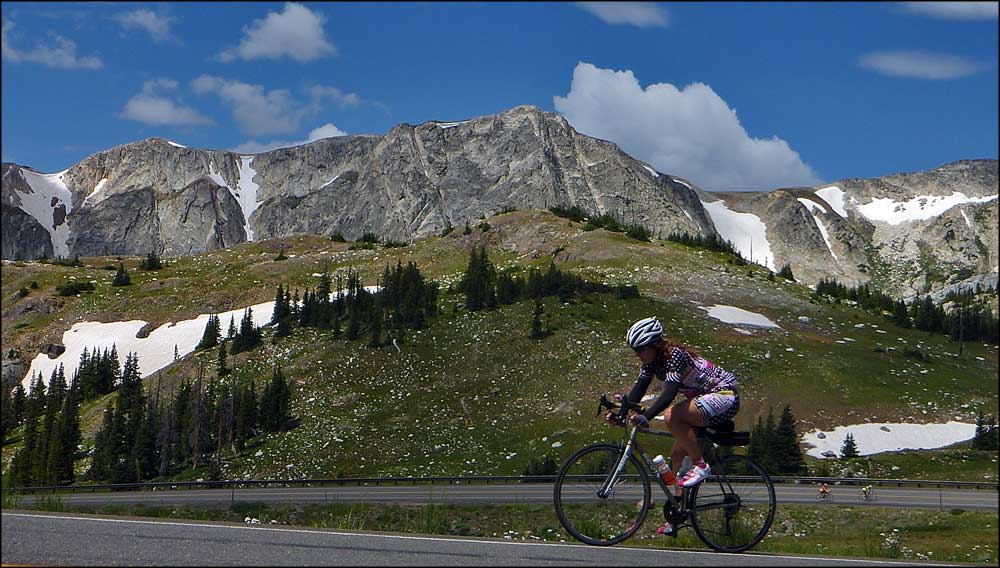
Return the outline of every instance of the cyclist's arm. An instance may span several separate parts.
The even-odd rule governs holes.
[[[651,420],[655,417],[663,412],[671,404],[677,393],[680,383],[671,381],[665,381],[662,391],[655,401],[646,410],[643,414],[647,420]]]
[[[628,395],[627,400],[634,404],[639,404],[642,398],[649,386],[653,377],[653,373],[644,366],[642,366],[640,372],[635,384]]]

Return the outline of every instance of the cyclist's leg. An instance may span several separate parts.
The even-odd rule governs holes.
[[[690,456],[693,462],[701,458],[702,454],[697,443],[696,433],[693,429],[694,426],[704,426],[704,422],[694,400],[686,400],[673,405],[665,415],[665,419],[676,440],[671,455],[672,465],[679,468],[685,455]]]

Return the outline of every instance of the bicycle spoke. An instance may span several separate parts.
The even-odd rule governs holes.
[[[765,473],[744,456],[728,456],[720,462],[724,474],[727,470],[733,478],[722,475],[712,475],[697,488],[693,498],[692,518],[695,529],[704,542],[714,549],[724,551],[740,551],[748,549],[758,543],[769,529],[774,516],[775,502],[773,487]]]
[[[586,448],[570,458],[560,471],[554,490],[556,510],[561,522],[570,534],[585,543],[604,545],[619,542],[634,533],[644,518],[649,506],[649,484],[644,472],[634,457],[628,460],[617,479],[608,479],[617,471],[622,451],[615,446],[599,445]],[[601,490],[612,482],[606,497],[601,497]]]

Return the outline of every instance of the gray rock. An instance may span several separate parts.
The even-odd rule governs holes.
[[[798,321],[802,323],[807,324],[812,323],[813,319],[807,316],[798,316]]]
[[[41,346],[40,352],[44,354],[48,355],[53,358],[57,357],[64,353],[66,349],[63,344],[58,344],[48,343]]]

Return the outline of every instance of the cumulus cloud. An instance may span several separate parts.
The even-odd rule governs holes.
[[[644,161],[661,171],[681,176],[708,190],[769,190],[778,187],[813,185],[821,183],[816,174],[785,141],[773,135],[770,139],[752,138],[740,123],[734,110],[705,83],[693,83],[680,90],[670,83],[651,84],[644,89],[630,70],[616,71],[581,62],[575,68],[569,93],[564,97],[554,96],[554,107],[581,133],[614,142],[631,156]]]
[[[200,94],[213,93],[220,97],[224,102],[232,107],[233,115],[242,132],[252,136],[293,132],[298,130],[300,121],[313,110],[299,105],[288,90],[280,89],[265,91],[262,85],[254,85],[235,80],[231,80],[209,75],[202,75],[192,82],[193,90]]]
[[[332,100],[341,108],[358,106],[363,101],[356,93],[345,93],[336,87],[319,85],[310,86],[306,90],[309,99],[304,102],[298,101],[288,90],[282,89],[266,91],[262,85],[249,84],[239,81],[204,74],[193,81],[192,88],[199,94],[214,93],[232,108],[234,118],[243,133],[253,136],[272,134],[282,134],[296,131],[304,118],[315,115],[323,109],[323,103],[328,100]]]
[[[98,69],[103,67],[103,63],[97,56],[90,56],[78,57],[76,53],[76,44],[72,41],[52,32],[48,34],[51,41],[48,45],[38,43],[34,49],[26,51],[19,50],[14,46],[12,35],[15,24],[10,20],[4,19],[2,26],[2,59],[14,62],[28,62],[37,63],[55,68],[68,69]]]
[[[341,108],[352,107],[356,107],[360,105],[362,101],[360,97],[354,93],[345,93],[336,87],[316,85],[308,88],[308,91],[314,103],[318,104],[327,99],[331,99]]]
[[[311,130],[306,139],[297,141],[290,141],[274,140],[264,143],[259,143],[253,140],[245,142],[233,148],[232,151],[243,154],[255,154],[265,152],[279,148],[292,147],[307,144],[325,138],[343,136],[349,135],[330,123]]]
[[[117,14],[111,18],[117,22],[126,30],[136,29],[145,30],[155,42],[159,43],[177,40],[172,35],[170,31],[170,25],[176,19],[162,14],[158,14],[146,9],[138,9],[133,11]]]
[[[996,20],[998,16],[998,2],[903,2],[903,9],[909,12],[921,14],[944,19],[969,20]]]
[[[985,67],[965,57],[919,51],[889,51],[869,53],[859,58],[858,62],[863,67],[889,76],[939,80],[953,79],[968,76],[981,70]]]
[[[124,118],[158,126],[167,125],[203,125],[213,123],[211,119],[199,113],[194,109],[183,105],[161,94],[161,91],[176,91],[178,86],[177,81],[167,78],[144,81],[142,92],[130,98],[120,116]]]
[[[641,27],[667,27],[668,17],[666,11],[657,4],[648,2],[575,2],[578,7],[595,15],[606,23],[613,24],[626,24]]]
[[[237,47],[223,51],[216,57],[223,62],[230,62],[238,58],[245,60],[262,58],[277,59],[288,57],[301,63],[336,54],[336,49],[326,37],[323,25],[325,18],[321,15],[300,4],[286,2],[283,13],[269,12],[265,18],[256,20],[249,26],[243,28],[244,36]]]

